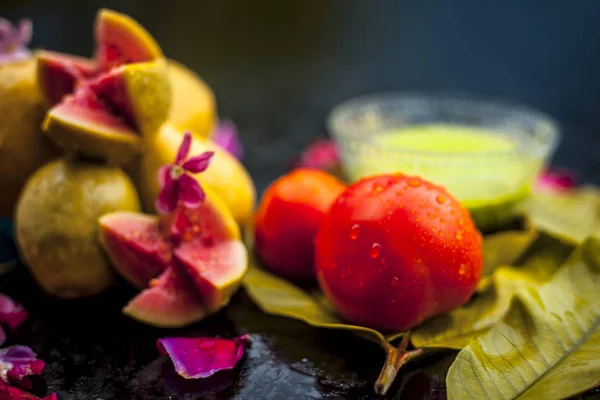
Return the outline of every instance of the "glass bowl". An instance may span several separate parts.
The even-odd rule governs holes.
[[[329,131],[341,149],[342,165],[351,182],[372,175],[395,172],[416,175],[443,186],[470,210],[478,227],[484,231],[492,230],[510,219],[515,208],[530,192],[533,182],[552,156],[561,137],[557,123],[547,115],[522,105],[474,96],[421,93],[390,93],[366,96],[349,100],[334,108],[327,120]]]

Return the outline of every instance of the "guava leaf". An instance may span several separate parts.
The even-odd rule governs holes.
[[[585,186],[580,189],[571,192],[551,193],[535,193],[523,203],[522,210],[528,217],[535,227],[564,241],[577,244],[592,234],[600,235],[600,189],[594,186]]]
[[[540,285],[526,285],[517,292],[507,315],[490,330],[473,341],[460,352],[450,368],[446,379],[448,399],[543,399],[547,400],[567,398],[597,385],[600,379],[600,297],[597,292],[600,282],[600,239],[591,236],[578,247],[550,280]]]
[[[243,286],[250,297],[261,310],[269,314],[296,319],[315,327],[350,331],[362,337],[381,345],[385,349],[389,349],[388,339],[394,340],[401,336],[401,332],[387,336],[373,329],[345,323],[337,314],[321,292],[309,293],[286,280],[278,277],[262,269],[255,257],[252,257],[249,268],[243,280]]]
[[[517,266],[503,266],[496,268],[491,277],[486,278],[485,290],[466,304],[453,310],[449,313],[428,321],[414,329],[411,338],[412,344],[416,347],[439,347],[456,349],[460,350],[472,340],[484,333],[505,316],[509,310],[514,296],[521,288],[529,286],[536,286],[550,279],[564,261],[569,255],[573,248],[550,237],[543,235],[535,241],[520,259]]]
[[[484,264],[483,276],[490,276],[496,267],[504,265],[513,265],[523,254],[539,236],[539,232],[531,224],[527,222],[523,229],[519,229],[503,231],[485,236],[482,247],[483,250]]]

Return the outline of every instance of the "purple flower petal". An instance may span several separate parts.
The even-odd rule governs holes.
[[[168,179],[165,184],[162,188],[158,195],[155,203],[155,207],[160,214],[166,215],[170,213],[175,210],[178,204],[179,197],[178,186],[178,180]]]
[[[17,61],[23,59],[31,58],[31,53],[27,46],[31,39],[32,33],[32,24],[30,20],[26,19],[20,21],[18,29],[9,21],[0,17],[0,64],[4,63]]]
[[[190,208],[195,208],[199,206],[205,199],[205,194],[199,183],[192,177],[186,174],[180,176],[178,183],[179,198],[185,207]]]
[[[552,168],[541,173],[536,182],[536,189],[541,191],[550,192],[564,192],[572,190],[573,188],[577,186],[577,179],[574,173],[568,170]]]
[[[27,311],[23,307],[22,305],[16,302],[9,297],[4,295],[0,293],[0,325],[7,324],[10,328],[15,329],[27,319],[28,315]]]
[[[27,19],[24,19],[20,21],[17,33],[17,37],[15,39],[21,46],[25,46],[29,44],[32,38],[33,32],[33,26],[31,20]]]
[[[34,395],[16,387],[7,384],[0,381],[0,400],[58,400],[56,394],[52,393],[51,395],[40,398]]]
[[[178,153],[175,160],[175,164],[180,165],[187,157],[190,151],[192,138],[191,134],[189,131],[184,134],[184,137],[178,151]]]
[[[38,359],[36,353],[27,346],[15,345],[0,349],[0,380],[12,384],[24,384],[24,378],[25,378],[31,375],[38,375],[42,373],[45,365],[43,361]]]
[[[211,136],[215,143],[236,157],[240,159],[243,157],[243,147],[239,139],[237,128],[235,124],[232,121],[226,120],[220,123],[213,132]]]
[[[218,338],[183,338],[175,337],[165,338],[157,340],[157,346],[160,352],[170,357],[178,374],[186,379],[206,378],[221,370],[233,369],[242,357],[250,339],[248,334],[240,337],[232,339]]]
[[[160,168],[158,173],[157,175],[159,183],[159,184],[161,188],[165,186],[167,182],[171,181],[172,179],[170,171],[171,171],[171,165],[165,165]]]
[[[205,171],[208,167],[213,156],[214,156],[214,152],[205,152],[193,157],[184,162],[182,166],[184,170],[188,171],[192,173],[199,173]]]

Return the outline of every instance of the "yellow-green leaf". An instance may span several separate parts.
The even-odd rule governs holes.
[[[518,260],[537,238],[540,234],[530,223],[526,223],[523,229],[519,229],[503,231],[485,236],[482,247],[484,260],[483,276],[490,276],[497,267],[505,265],[513,265],[516,260]]]
[[[563,399],[584,391],[596,385],[600,379],[600,297],[597,292],[600,285],[600,239],[590,237],[579,246],[549,281],[538,286],[528,285],[518,291],[507,315],[486,333],[474,340],[460,352],[450,368],[446,379],[448,400],[469,399]]]
[[[548,236],[541,235],[530,247],[522,257],[517,266],[506,266],[498,267],[487,281],[484,291],[466,304],[444,315],[426,322],[413,330],[411,338],[414,347],[441,347],[461,350],[472,340],[484,333],[505,316],[516,292],[523,287],[530,285],[536,286],[550,279],[572,250],[571,246],[562,243]]]
[[[579,243],[592,234],[600,235],[600,189],[594,186],[586,186],[573,192],[561,193],[535,193],[523,203],[522,210],[528,217],[535,227],[564,241],[575,243]]]
[[[261,268],[254,258],[243,282],[244,288],[253,301],[265,312],[269,314],[301,320],[312,326],[322,328],[346,330],[379,344],[386,350],[391,346],[387,343],[401,336],[401,333],[386,336],[376,330],[365,327],[348,324],[341,320],[333,308],[327,301],[321,292],[309,293],[291,283],[268,272]]]

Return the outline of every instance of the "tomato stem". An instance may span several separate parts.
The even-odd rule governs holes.
[[[388,349],[388,354],[382,370],[374,386],[375,393],[378,395],[385,395],[394,381],[399,371],[404,364],[413,359],[420,356],[423,352],[423,349],[418,349],[410,351],[406,350],[408,346],[410,337],[410,332],[407,332],[402,339],[401,343],[395,348],[391,346]]]

